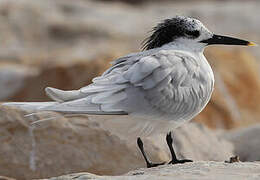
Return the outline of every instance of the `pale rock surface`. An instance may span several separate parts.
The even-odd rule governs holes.
[[[16,180],[14,179],[9,177],[1,176],[0,175],[0,180]]]
[[[20,110],[7,107],[0,106],[0,169],[1,175],[13,177],[19,179],[44,178],[79,172],[88,172],[103,175],[118,175],[142,167],[146,167],[144,161],[136,145],[136,140],[131,140],[131,138],[125,138],[119,134],[103,129],[98,121],[89,120],[88,115],[73,115],[67,116],[52,112],[40,112],[36,115],[29,117],[23,117],[29,113]],[[180,158],[184,157],[196,160],[210,160],[223,161],[229,158],[233,153],[233,146],[228,142],[216,136],[214,132],[200,125],[194,123],[190,123],[174,131],[174,146]],[[169,151],[166,144],[165,135],[157,135],[147,138],[143,138],[145,149],[150,158],[154,162],[167,162],[170,160]],[[31,126],[30,122],[46,119],[47,120]],[[125,128],[119,126],[116,128]],[[55,117],[54,119],[47,119]]]
[[[148,169],[141,169],[130,172],[124,175],[118,176],[98,176],[93,174],[87,173],[79,173],[50,178],[49,180],[86,180],[90,179],[95,180],[141,180],[170,180],[174,179],[183,180],[217,180],[221,179],[236,180],[255,180],[260,178],[260,162],[235,163],[229,164],[230,163],[207,161],[209,162],[203,161],[198,162],[188,163],[183,164],[173,165],[166,165]]]
[[[260,143],[259,139],[260,135],[260,125],[258,124],[259,125],[250,126],[246,128],[242,128],[230,131],[225,132],[227,133],[222,133],[222,135],[221,137],[226,139],[230,141],[234,144],[234,153],[239,156],[242,161],[259,161],[260,159]]]
[[[227,141],[226,141],[221,138],[217,137],[215,132],[210,130],[204,126],[200,124],[197,124],[189,123],[177,129],[173,132],[174,142],[174,144],[176,147],[177,152],[175,153],[179,154],[179,157],[187,158],[191,158],[196,161],[203,160],[219,161],[223,161],[227,159],[232,156],[233,156],[233,145]]]

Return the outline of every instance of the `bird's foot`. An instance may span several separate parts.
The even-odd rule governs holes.
[[[166,136],[166,140],[171,153],[172,159],[168,164],[182,164],[188,162],[194,162],[191,160],[187,159],[183,159],[181,160],[177,159],[175,152],[173,148],[173,141],[172,136],[170,131]],[[147,167],[148,168],[154,167],[162,165],[166,164],[164,163],[166,162],[160,163],[152,163],[148,158],[144,150],[143,143],[140,137],[137,140],[137,144],[145,160]]]
[[[178,160],[179,159],[173,161],[172,159],[168,164],[182,164],[188,162],[193,162],[193,160],[186,159]]]
[[[140,137],[137,139],[137,144],[145,160],[147,167],[147,168],[156,167],[162,165],[166,164],[164,163],[166,162],[158,163],[152,163],[148,158],[145,152],[143,147],[143,143]]]
[[[151,163],[147,164],[147,168],[156,167],[162,165],[166,164],[164,163],[166,162],[158,163],[153,163],[149,162]]]
[[[194,162],[191,160],[187,159],[183,159],[181,160],[177,159],[175,152],[173,148],[173,144],[172,146],[173,141],[172,136],[170,131],[166,136],[166,140],[171,153],[172,159],[168,164],[182,164],[188,162]]]

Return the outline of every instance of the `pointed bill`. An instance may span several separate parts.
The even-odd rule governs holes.
[[[218,35],[214,34],[211,38],[204,40],[203,40],[199,42],[206,43],[208,45],[215,45],[219,44],[224,45],[234,45],[251,46],[258,46],[254,43],[249,41],[236,38],[226,36]]]

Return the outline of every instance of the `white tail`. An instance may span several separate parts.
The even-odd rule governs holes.
[[[36,111],[49,106],[53,106],[58,104],[58,102],[11,102],[7,103],[3,103],[2,105],[6,106],[10,106],[20,108],[26,110]]]

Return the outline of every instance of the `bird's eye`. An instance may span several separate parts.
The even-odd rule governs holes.
[[[193,30],[195,31],[186,31],[185,34],[189,36],[196,37],[198,37],[200,34],[201,33],[197,30]]]

